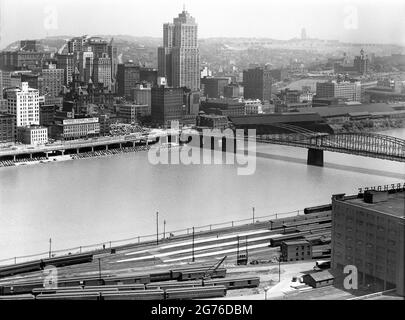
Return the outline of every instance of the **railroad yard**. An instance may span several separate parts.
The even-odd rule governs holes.
[[[195,236],[187,235],[174,237],[130,245],[74,255],[68,255],[7,266],[0,267],[0,300],[33,299],[80,299],[103,300],[126,299],[142,300],[155,299],[202,299],[206,298],[243,299],[293,299],[296,294],[318,291],[302,284],[298,289],[291,288],[291,278],[312,271],[316,260],[330,256],[331,210],[318,211],[298,216],[253,223],[231,228],[195,233]],[[303,239],[312,242],[313,260],[279,262],[281,241]],[[352,294],[335,293],[339,288],[331,287],[331,297],[336,294],[340,297],[353,297]],[[320,295],[313,293],[314,298]],[[244,264],[239,264],[244,258]],[[328,297],[324,292],[323,298]]]

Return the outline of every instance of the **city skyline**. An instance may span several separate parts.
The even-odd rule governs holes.
[[[405,300],[405,36],[405,1],[359,0],[263,0],[168,0],[143,3],[139,0],[18,0],[0,0],[0,303],[4,300],[131,300],[142,319],[170,315],[258,315],[254,300],[302,300]],[[199,304],[200,299],[242,300],[237,304]],[[197,300],[192,308],[174,306],[178,300]],[[141,301],[139,309],[135,301],[155,300],[155,307]]]
[[[69,1],[62,0],[57,3],[45,0],[26,1],[22,0],[17,3],[9,0],[1,0],[0,49],[19,39],[36,39],[54,36],[66,36],[84,34],[116,34],[136,36],[162,37],[161,25],[168,22],[184,8],[199,21],[199,39],[222,37],[270,38],[280,40],[287,40],[300,37],[301,31],[304,27],[308,38],[338,40],[345,42],[405,45],[405,37],[398,31],[405,27],[405,23],[402,18],[405,13],[405,4],[398,0],[390,0],[389,3],[376,0],[368,3],[362,0],[346,1],[330,0],[326,1],[312,0],[304,3],[293,0],[271,2],[260,0],[253,0],[254,3],[245,4],[238,0],[230,6],[228,1],[215,2],[211,0],[205,2],[187,0],[159,1],[158,5],[124,0],[118,0],[119,5],[109,0],[103,0],[95,6],[94,0],[89,0],[79,4],[82,10],[76,11]],[[28,24],[33,25],[38,24],[39,28],[25,28]],[[89,19],[89,11],[99,19]],[[105,25],[99,21],[109,21]],[[16,8],[27,8],[21,11]],[[27,23],[21,24],[21,19]],[[137,11],[144,14],[137,15]],[[71,23],[73,16],[75,23]]]

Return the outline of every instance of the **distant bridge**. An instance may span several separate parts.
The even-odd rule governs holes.
[[[279,128],[291,133],[264,135],[257,135],[254,140],[258,143],[265,143],[283,145],[309,149],[307,163],[310,165],[323,166],[323,151],[337,152],[401,162],[405,162],[405,140],[381,134],[367,133],[345,133],[331,134],[314,132],[307,129],[287,124],[276,124]],[[106,148],[112,147],[121,148],[129,144],[133,146],[137,143],[148,144],[169,135],[168,140],[177,142],[185,136],[192,136],[199,135],[199,139],[192,141],[198,141],[196,146],[203,147],[209,145],[213,150],[217,146],[228,152],[231,144],[234,153],[236,149],[236,140],[234,134],[228,136],[223,134],[218,130],[209,136],[203,136],[202,132],[173,129],[149,134],[136,134],[112,137],[103,137],[85,140],[69,141],[34,147],[30,146],[16,147],[5,149],[0,149],[0,159],[7,157],[14,158],[27,155],[31,157],[35,154],[42,153],[47,157],[51,154],[63,154],[70,149],[77,153],[84,151],[93,151],[97,148]],[[227,139],[234,139],[233,143],[226,143]],[[250,140],[249,136],[244,136],[245,140]]]
[[[329,151],[383,159],[401,162],[405,162],[405,140],[386,135],[371,133],[343,133],[331,134],[315,132],[307,129],[287,124],[277,124],[276,126],[283,130],[291,133],[264,135],[257,135],[255,141],[258,143],[265,143],[299,147],[308,149],[308,156],[307,163],[311,165],[323,166],[323,151]],[[222,139],[222,150],[226,151],[226,143],[222,135],[214,136],[211,139]],[[252,138],[245,136],[249,141]],[[210,146],[214,149],[212,141]]]
[[[300,133],[294,134],[275,135],[265,136],[257,136],[256,141],[262,143],[268,143],[293,146],[297,147],[308,148],[308,164],[319,165],[323,165],[323,151],[327,151],[351,154],[395,161],[405,162],[405,140],[385,135],[370,133],[349,133],[327,134],[318,134],[312,135]]]

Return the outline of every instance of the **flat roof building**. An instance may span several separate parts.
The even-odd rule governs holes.
[[[283,241],[281,244],[281,259],[286,262],[291,261],[307,260],[312,258],[312,248],[311,243],[306,240],[294,240],[292,241]]]
[[[316,82],[316,98],[345,98],[349,101],[361,101],[361,86],[360,82],[350,82],[344,81],[340,82],[336,81],[331,81],[327,82]]]
[[[227,117],[226,116],[218,115],[213,115],[199,114],[197,117],[197,126],[200,127],[205,127],[213,129],[221,129],[221,130],[226,128],[229,126],[229,122]]]
[[[132,62],[128,62],[124,64],[118,64],[117,74],[118,94],[120,96],[131,97],[131,89],[135,88],[140,81],[140,67]]]
[[[245,104],[237,100],[229,99],[209,99],[201,102],[200,110],[205,112],[207,114],[214,114],[228,116],[241,116],[245,115]]]
[[[243,73],[244,99],[260,99],[262,102],[266,100],[269,101],[271,100],[271,96],[272,88],[271,90],[272,82],[272,78],[271,71],[265,68],[258,67],[253,69],[244,70]]]
[[[17,140],[22,143],[24,144],[31,145],[39,145],[44,144],[48,142],[48,128],[40,126],[32,125],[33,126],[18,127],[17,130]]]
[[[0,113],[0,143],[14,143],[16,140],[16,116],[11,114],[4,113]]]
[[[167,125],[170,121],[175,120],[181,121],[185,112],[184,99],[184,88],[169,88],[162,86],[160,87],[155,87],[151,89],[151,110],[152,122],[162,125]]]
[[[369,190],[356,196],[345,197],[344,194],[332,196],[332,268],[341,272],[346,265],[353,265],[357,268],[359,282],[363,285],[373,285],[380,290],[396,289],[397,294],[405,296],[404,284],[405,238],[405,185],[401,184],[400,188],[384,191]]]
[[[39,90],[30,88],[27,82],[23,82],[21,85],[21,90],[20,88],[9,90],[7,91],[7,95],[8,113],[16,115],[16,127],[31,125],[39,125]]]
[[[224,88],[229,85],[230,79],[227,77],[209,77],[201,79],[201,84],[203,85],[204,89],[204,95],[208,98],[219,98],[224,96]]]
[[[126,123],[133,123],[138,122],[140,118],[148,116],[152,115],[151,114],[151,107],[146,104],[142,105],[134,104],[123,104],[117,106],[118,110],[118,116],[125,120]]]
[[[83,118],[69,119],[65,119],[56,124],[51,127],[51,133],[53,138],[59,140],[72,140],[89,137],[95,137],[99,136],[100,132],[100,125],[99,120],[96,116],[92,118]]]

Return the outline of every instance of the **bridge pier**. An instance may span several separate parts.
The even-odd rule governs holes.
[[[61,150],[62,156],[65,154],[65,150]]]
[[[93,153],[94,151],[94,147],[92,145],[91,149]]]
[[[13,155],[13,161],[16,161],[16,155]]]
[[[34,158],[33,157],[32,153],[30,153],[30,159]]]
[[[323,167],[324,163],[323,156],[323,150],[313,149],[309,148],[308,151],[307,164],[310,165],[319,166]]]
[[[226,152],[227,151],[226,148],[227,139],[226,137],[222,137],[222,152]]]
[[[203,148],[204,146],[204,141],[203,136],[201,133],[199,136],[200,144],[200,148]]]
[[[76,153],[79,154],[79,148],[76,148]]]
[[[108,145],[106,145],[105,148],[106,151],[108,151]]]

